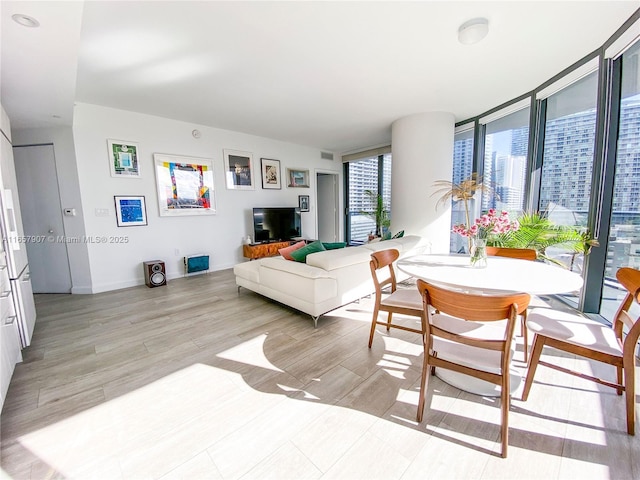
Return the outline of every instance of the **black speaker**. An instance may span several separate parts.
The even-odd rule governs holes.
[[[166,281],[165,262],[158,260],[148,261],[143,263],[145,279],[145,283],[149,288],[156,287],[166,285]]]

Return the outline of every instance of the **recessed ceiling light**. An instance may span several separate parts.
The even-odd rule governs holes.
[[[488,32],[488,20],[485,18],[474,18],[464,23],[459,27],[458,34],[458,39],[462,44],[469,45],[477,43],[487,36]]]
[[[11,16],[15,22],[23,26],[28,27],[34,28],[39,26],[40,24],[36,19],[30,16],[23,14],[15,14]]]

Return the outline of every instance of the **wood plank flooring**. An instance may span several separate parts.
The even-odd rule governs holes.
[[[432,376],[428,411],[421,425],[415,422],[422,354],[418,335],[379,328],[372,349],[367,348],[372,302],[366,298],[321,317],[316,330],[310,317],[241,288],[238,293],[231,270],[173,280],[165,287],[151,289],[144,286],[94,295],[37,295],[38,318],[32,345],[24,351],[25,361],[17,366],[1,416],[1,460],[3,475],[15,479],[342,479],[575,479],[640,479],[640,438],[626,435],[624,401],[611,390],[540,366],[528,402],[519,401],[521,390],[516,391],[512,400],[508,459],[499,458],[499,400],[467,394]],[[561,361],[614,378],[613,369],[566,356]],[[520,344],[513,365],[524,373]]]

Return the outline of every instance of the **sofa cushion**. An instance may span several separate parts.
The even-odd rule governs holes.
[[[325,251],[324,247],[320,241],[316,241],[292,252],[291,251],[291,256],[295,261],[300,262],[305,262],[308,254],[319,252],[321,251]]]
[[[305,241],[301,241],[287,247],[278,250],[281,256],[288,260],[294,261],[292,260],[295,260],[291,256],[292,252],[304,247],[306,245]]]
[[[238,264],[234,266],[234,272],[235,276],[248,280],[255,283],[260,283],[259,274],[260,261],[251,261]]]
[[[307,264],[328,271],[330,271],[356,264],[363,263],[368,264],[370,260],[371,251],[358,247],[344,248],[346,249],[331,250],[310,254],[306,259]],[[369,267],[365,267],[367,271]]]
[[[288,273],[294,275],[307,278],[326,278],[331,276],[327,271],[319,268],[316,268],[305,263],[288,261],[282,257],[270,257],[261,259],[257,262],[250,262],[254,264],[259,262],[261,269],[265,269],[276,270]],[[272,288],[276,288],[274,285]]]

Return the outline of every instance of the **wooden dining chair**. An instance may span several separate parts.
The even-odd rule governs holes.
[[[375,302],[368,346],[371,348],[377,324],[386,326],[388,332],[391,327],[424,335],[424,326],[425,322],[423,317],[422,302],[420,295],[416,289],[397,289],[397,283],[393,263],[399,258],[399,251],[395,249],[388,249],[375,252],[371,254],[370,268],[375,288]],[[421,318],[421,329],[416,329],[400,324],[392,324],[392,317],[396,313]],[[387,312],[387,320],[381,322],[378,318],[380,311]],[[390,287],[391,294],[383,297],[383,288]],[[389,270],[384,272],[385,267]],[[383,280],[379,280],[382,275]]]
[[[533,249],[511,248],[487,246],[486,249],[488,256],[497,256],[520,259],[533,261],[537,259],[537,251]],[[527,313],[525,309],[521,317],[521,334],[523,338],[523,356],[525,364],[528,360],[528,332],[526,327]]]
[[[532,310],[527,321],[529,327],[535,334],[522,397],[523,402],[527,400],[538,364],[615,388],[619,396],[626,392],[627,431],[629,435],[635,435],[635,353],[640,335],[640,317],[633,319],[629,311],[633,303],[637,306],[640,302],[640,271],[626,267],[618,270],[616,274],[617,279],[627,292],[615,316],[611,327],[575,314],[549,309],[538,308]],[[576,355],[612,365],[616,367],[617,379],[615,383],[579,372],[539,359],[545,345]]]
[[[527,307],[531,297],[525,293],[518,293],[507,295],[481,295],[449,290],[418,279],[417,286],[423,300],[423,311],[427,320],[424,347],[424,356],[419,400],[417,414],[417,421],[422,422],[427,391],[428,371],[437,367],[447,369],[484,380],[500,387],[501,407],[501,454],[504,459],[507,455],[508,435],[508,413],[510,406],[510,378],[509,371],[512,341],[518,312]],[[495,322],[500,320],[507,322]]]

